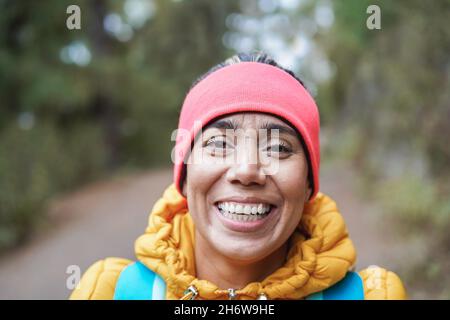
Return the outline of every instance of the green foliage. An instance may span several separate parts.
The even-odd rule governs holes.
[[[94,124],[87,123],[68,132],[63,132],[50,123],[42,123],[27,131],[19,128],[13,123],[3,130],[0,139],[0,248],[7,248],[26,238],[31,229],[43,216],[46,201],[52,196],[59,192],[63,192],[73,185],[77,185],[97,176],[104,170],[105,156],[101,134]]]
[[[403,226],[406,230],[416,232],[429,228],[433,228],[435,232],[439,229],[447,229],[450,221],[449,200],[440,198],[436,191],[436,187],[432,183],[425,181],[419,177],[412,175],[407,175],[388,180],[384,180],[377,184],[375,192],[376,196],[385,206],[389,212],[393,212],[402,218],[402,220],[408,224]]]
[[[449,251],[450,204],[449,200],[450,160],[450,147],[448,143],[450,111],[450,27],[448,17],[450,10],[450,1],[437,1],[432,4],[416,0],[405,2],[389,1],[352,1],[333,2],[335,10],[335,27],[320,39],[329,57],[336,65],[336,75],[320,92],[320,101],[331,104],[325,107],[328,113],[336,116],[329,123],[334,125],[335,150],[346,151],[368,183],[367,194],[384,206],[386,215],[398,222],[398,226],[410,236],[424,235],[423,240],[430,249],[423,259],[424,266],[410,266],[414,276],[408,284],[417,288],[432,280],[450,284],[450,279],[444,271],[450,262]],[[370,30],[365,27],[365,9],[370,4],[378,4],[381,9],[381,30]],[[434,288],[444,293],[444,285]],[[340,150],[342,140],[347,141]]]
[[[178,113],[185,95],[193,80],[227,55],[221,39],[226,27],[224,23],[225,17],[237,8],[237,1],[212,1],[201,0],[177,2],[153,0],[154,10],[142,26],[133,25],[125,9],[126,1],[82,0],[78,1],[52,0],[40,3],[2,0],[0,4],[0,130],[0,251],[23,240],[44,215],[46,202],[51,196],[92,180],[105,173],[124,167],[145,168],[154,165],[169,164],[172,145],[171,134],[177,125]],[[75,3],[81,7],[81,30],[69,31],[66,27],[66,7]],[[112,16],[131,31],[131,37],[124,40],[105,29],[105,18]],[[68,52],[77,47],[89,55],[88,59],[78,63],[67,58]]]

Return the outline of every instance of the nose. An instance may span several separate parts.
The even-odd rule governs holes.
[[[232,183],[239,183],[246,186],[255,185],[264,185],[266,181],[266,176],[259,166],[258,164],[242,163],[237,165],[230,168],[227,173],[227,180]]]
[[[241,148],[237,154],[237,156],[232,163],[229,168],[226,175],[228,181],[232,183],[239,183],[246,186],[255,185],[264,185],[266,181],[266,174],[263,169],[260,163],[258,155],[258,148],[251,147],[247,144],[245,149]]]

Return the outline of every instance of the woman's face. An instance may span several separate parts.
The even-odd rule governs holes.
[[[187,174],[182,191],[187,198],[189,210],[195,224],[198,235],[218,252],[231,259],[244,262],[253,262],[261,260],[283,245],[296,228],[301,218],[305,202],[309,198],[311,191],[308,184],[308,166],[305,152],[295,130],[285,122],[273,116],[260,113],[240,113],[218,119],[205,128],[197,138],[187,164]]]

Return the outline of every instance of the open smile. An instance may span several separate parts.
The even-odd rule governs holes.
[[[231,230],[241,232],[249,232],[256,231],[262,228],[275,218],[270,217],[276,216],[277,208],[274,204],[255,199],[249,200],[227,200],[219,201],[214,204],[215,210],[219,219],[225,227]]]
[[[250,203],[230,202],[218,202],[216,205],[223,216],[228,219],[245,222],[250,221],[255,221],[263,219],[272,211],[273,206],[267,203]]]

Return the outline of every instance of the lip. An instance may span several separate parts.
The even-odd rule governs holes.
[[[249,233],[264,229],[266,227],[275,219],[279,216],[279,208],[273,205],[271,212],[267,216],[262,219],[254,221],[237,221],[228,219],[222,215],[219,209],[215,203],[213,206],[217,216],[219,220],[225,228],[237,232]],[[248,198],[246,202],[242,201],[231,200],[222,200],[225,201],[230,201],[245,203],[264,202],[259,199],[255,201],[255,199],[249,199]],[[222,202],[221,200],[217,202]]]

